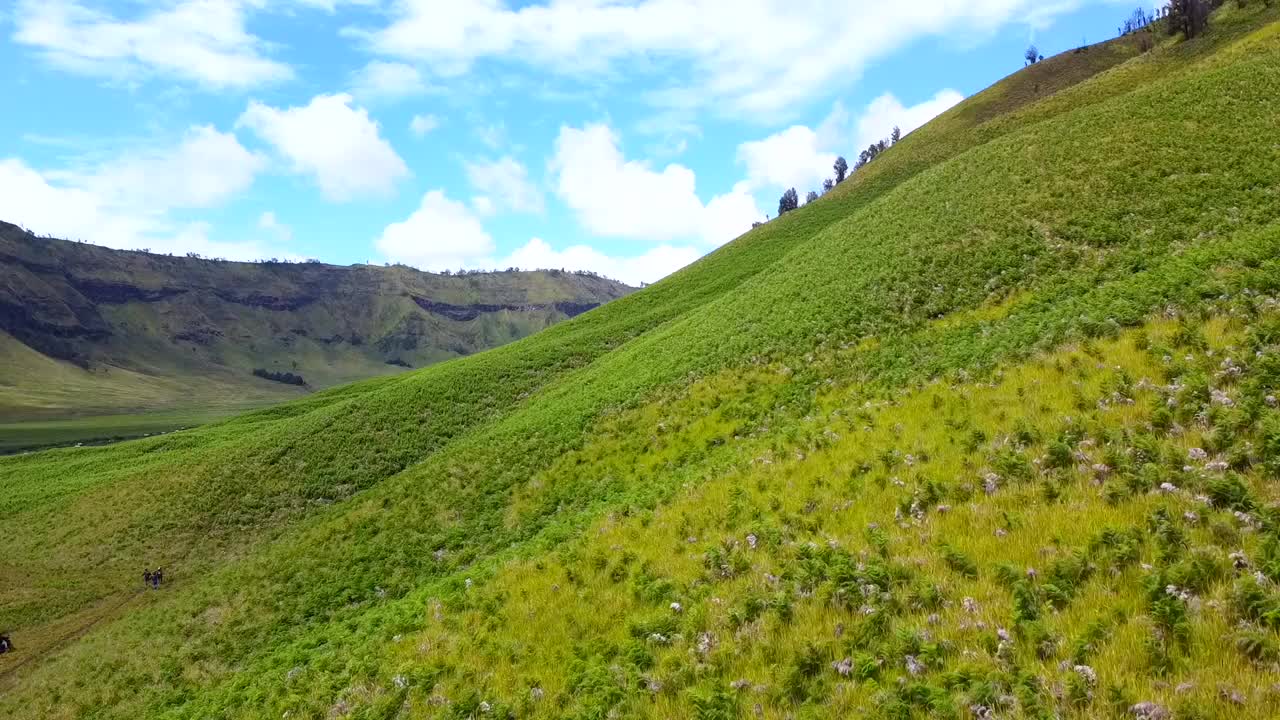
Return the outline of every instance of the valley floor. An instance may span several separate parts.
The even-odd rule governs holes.
[[[257,408],[259,404],[217,406],[201,410],[164,411],[123,415],[107,415],[57,420],[33,420],[18,422],[0,422],[0,454],[27,452],[53,447],[73,445],[97,445],[178,431],[232,417]]]

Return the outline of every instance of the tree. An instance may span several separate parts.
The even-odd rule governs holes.
[[[891,140],[891,144],[896,144],[901,138],[901,131],[899,127],[895,125],[893,128],[890,138]]]
[[[1144,28],[1154,20],[1153,16],[1149,15],[1142,7],[1138,7],[1125,21],[1120,30],[1120,35],[1126,35]]]
[[[833,188],[835,183],[831,178],[828,178],[823,180],[823,193],[829,192]]]
[[[1040,56],[1039,52],[1035,45],[1031,45],[1024,51],[1024,58],[1026,65],[1035,64]]]
[[[784,192],[779,201],[778,215],[780,216],[785,213],[798,208],[799,204],[797,192],[793,187]]]
[[[808,204],[818,199],[819,196],[817,192],[812,190],[807,193],[806,197],[805,204]]]
[[[848,164],[843,156],[839,156],[836,160],[833,167],[835,172],[835,183],[838,184],[845,179],[848,171]]]
[[[1183,33],[1186,39],[1191,39],[1200,35],[1207,29],[1211,7],[1208,0],[1171,0],[1167,14],[1169,19],[1168,30],[1170,34]]]

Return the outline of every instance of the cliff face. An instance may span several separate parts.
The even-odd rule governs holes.
[[[560,272],[511,272],[455,276],[434,275],[403,267],[335,266],[316,263],[238,263],[125,251],[35,236],[14,225],[0,222],[0,333],[48,359],[107,377],[112,368],[195,384],[207,376],[260,389],[267,381],[251,376],[255,368],[300,374],[312,389],[463,356],[514,340],[626,294],[632,289],[603,278]],[[12,388],[40,387],[48,380],[26,367],[0,369],[0,385]],[[18,402],[6,402],[0,389],[0,410],[21,414]]]

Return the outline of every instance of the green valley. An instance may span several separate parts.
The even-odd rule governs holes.
[[[117,250],[37,236],[0,222],[0,451],[76,441],[95,441],[175,429],[301,396],[312,390],[461,357],[512,341],[630,292],[631,288],[587,274],[558,271],[431,274],[404,267],[339,267],[313,262],[243,263]],[[293,375],[304,384],[274,382],[270,375]]]

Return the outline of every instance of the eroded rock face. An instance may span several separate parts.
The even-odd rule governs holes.
[[[561,302],[554,305],[555,309],[569,317],[575,317],[599,306],[602,303],[585,303]]]
[[[256,292],[242,294],[214,289],[214,294],[223,301],[245,306],[277,311],[289,311],[296,310],[316,302],[318,298],[313,295],[302,295],[290,297],[279,297]]]
[[[543,304],[483,304],[455,305],[414,296],[413,300],[420,307],[429,312],[462,322],[473,320],[484,314],[504,311],[517,312],[543,312],[552,311],[563,314],[567,317],[575,317],[599,306],[600,302],[563,302]]]
[[[38,314],[38,308],[33,304],[17,304],[0,300],[0,329],[38,352],[54,358],[85,366],[90,362],[90,357],[80,346],[82,342],[97,343],[107,340],[112,334],[105,324],[99,324],[102,318],[96,318],[97,322],[81,323],[77,317],[73,323],[60,324],[43,321]]]
[[[122,282],[103,281],[90,278],[77,278],[67,274],[67,279],[81,295],[91,302],[109,304],[121,304],[131,302],[158,302],[189,291],[185,288],[171,287],[147,288]]]

